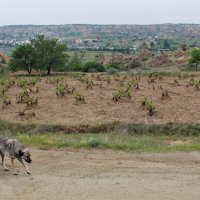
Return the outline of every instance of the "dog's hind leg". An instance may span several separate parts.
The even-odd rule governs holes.
[[[5,171],[9,171],[10,170],[6,167],[5,160],[5,154],[1,152],[0,153],[0,154],[2,158],[2,164]]]
[[[11,158],[11,162],[12,166],[13,175],[18,175],[18,174],[15,170],[14,162],[14,158]]]

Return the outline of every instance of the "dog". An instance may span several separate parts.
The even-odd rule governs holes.
[[[5,139],[0,139],[0,153],[2,160],[2,164],[5,171],[9,171],[10,170],[6,167],[5,160],[5,156],[8,156],[11,160],[12,168],[14,176],[19,174],[15,171],[14,162],[15,159],[19,159],[18,160],[24,167],[27,173],[28,174],[30,175],[31,174],[29,169],[27,165],[26,166],[26,162],[29,163],[33,162],[32,161],[30,155],[30,151],[22,144],[17,140],[16,139],[12,139],[4,138]]]

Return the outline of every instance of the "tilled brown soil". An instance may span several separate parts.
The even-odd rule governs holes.
[[[42,78],[41,82],[37,83],[39,87],[39,93],[30,93],[31,96],[38,97],[38,105],[26,107],[26,104],[17,103],[16,96],[20,91],[21,89],[16,86],[12,86],[6,94],[7,96],[11,98],[11,105],[5,106],[0,100],[0,118],[9,120],[42,123],[51,123],[69,125],[91,125],[111,122],[134,123],[144,123],[157,124],[171,122],[196,123],[200,123],[200,108],[199,104],[200,94],[200,89],[198,89],[193,86],[185,87],[189,82],[190,78],[186,78],[178,79],[178,77],[165,77],[164,80],[155,80],[155,83],[147,83],[147,77],[141,77],[140,88],[138,91],[132,86],[131,92],[132,99],[128,99],[127,97],[123,97],[117,102],[112,101],[113,93],[116,92],[121,87],[119,81],[115,81],[112,76],[109,86],[105,80],[99,81],[87,74],[90,80],[94,80],[95,86],[91,89],[86,89],[86,83],[81,82],[71,77],[66,76],[64,79],[69,86],[76,86],[76,92],[81,92],[81,94],[85,95],[85,102],[76,102],[73,94],[67,94],[63,97],[56,97],[56,85],[46,84],[46,78]],[[152,100],[153,104],[156,108],[155,114],[151,117],[149,117],[147,109],[141,106],[141,104],[145,96]],[[169,92],[169,97],[162,97],[162,93],[161,86]],[[28,108],[24,116],[19,116],[19,111],[25,108]],[[172,85],[175,79],[179,82],[177,86]],[[195,81],[199,81],[200,77],[195,77]],[[102,84],[102,88],[100,88],[99,84]],[[102,79],[106,78],[105,74]],[[120,81],[123,77],[121,75]],[[130,82],[131,78],[128,79]]]
[[[118,200],[127,199],[148,200],[190,200],[199,199],[200,195],[200,153],[180,153],[158,154],[141,154],[107,151],[70,150],[44,150],[32,149],[33,159],[31,166],[32,176],[27,175],[19,164],[16,162],[17,166],[20,170],[19,176],[13,176],[11,172],[4,172],[1,168],[0,173],[0,199],[3,200],[39,200],[64,200],[68,199],[73,200],[77,199],[106,200]]]

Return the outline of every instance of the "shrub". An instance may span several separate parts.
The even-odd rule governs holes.
[[[137,61],[138,60],[133,60],[130,64],[129,68],[132,69],[139,67],[143,66],[142,65],[141,62]]]
[[[95,139],[91,139],[88,144],[90,146],[88,147],[96,148],[102,145],[101,142]]]
[[[139,89],[139,84],[141,79],[139,78],[141,77],[138,77],[134,78],[136,79],[132,78],[132,83],[136,89]]]
[[[109,68],[108,70],[107,68],[107,73],[111,75],[119,73],[118,72],[118,70],[114,68]]]
[[[49,82],[50,80],[50,84],[57,84],[62,81],[63,81],[63,77],[52,77],[54,78],[50,78]]]
[[[108,63],[107,68],[109,69],[110,68],[119,69],[120,67],[120,65],[116,62],[112,60]]]
[[[59,96],[64,96],[65,95],[65,91],[66,87],[62,85],[58,85],[56,88],[56,95]]]
[[[21,79],[17,81],[17,86],[22,88],[26,86],[27,86],[27,81],[25,79]]]
[[[146,57],[145,56],[142,60],[143,62],[148,61],[148,58]]]
[[[19,113],[18,111],[19,116],[24,116],[25,114],[25,110],[26,112],[27,108],[22,108],[24,109],[19,110]]]
[[[0,89],[0,95],[4,95],[6,93],[7,89],[5,86],[1,86]]]
[[[148,109],[150,117],[151,116],[153,115],[155,111],[155,107],[152,102],[153,101],[147,100],[146,103],[146,108]]]
[[[17,81],[17,86],[25,90],[33,91],[32,90],[32,89],[37,83],[40,79],[38,78],[33,78],[31,79],[21,79]],[[36,88],[36,92],[38,92],[38,89],[40,88]]]
[[[33,88],[30,88],[30,92],[37,93],[39,92],[39,87],[37,86]]]
[[[11,86],[15,85],[15,80],[13,79],[8,79],[8,84]]]
[[[196,89],[199,90],[200,88],[200,82],[197,82],[195,85]]]
[[[190,86],[194,86],[196,82],[196,80],[192,77],[191,79],[190,77],[189,84]]]
[[[89,62],[88,62],[84,64],[82,71],[85,72],[104,72],[105,70],[104,66],[100,63],[93,61]]]
[[[150,100],[146,97],[145,96],[142,102],[142,106],[145,106],[149,112],[149,115],[152,116],[153,115],[155,111],[155,107],[152,102],[151,100]]]
[[[94,82],[92,80],[88,80],[87,78],[86,82],[87,86],[86,85],[86,89],[92,89],[94,85]]]
[[[162,96],[164,97],[165,96],[169,96],[169,93],[167,89],[164,89],[162,92]]]
[[[110,84],[111,80],[111,77],[109,76],[106,77],[107,84]]]
[[[155,83],[155,78],[151,77],[149,77],[147,81],[149,82],[147,83]]]
[[[114,93],[113,94],[113,101],[115,101],[115,102],[119,100],[121,97],[121,96],[120,92],[116,92]]]
[[[174,86],[180,86],[180,85],[178,81],[179,80],[174,79],[173,83],[171,84]]]
[[[72,86],[71,86],[66,89],[66,93],[74,93],[74,92],[76,89],[76,87]]]
[[[68,70],[71,71],[81,71],[82,69],[82,64],[81,59],[78,53],[79,52],[74,52],[74,53],[73,57],[69,60],[68,66]]]
[[[82,94],[78,92],[74,95],[74,96],[77,102],[78,101],[85,101],[85,96]]]
[[[117,92],[113,93],[113,99],[114,101],[118,101],[121,97],[129,97],[127,98],[131,99],[131,87],[127,86],[128,87],[122,87],[117,90]]]
[[[163,87],[161,83],[158,87],[158,89],[164,90],[163,89]]]
[[[2,98],[4,104],[7,105],[11,104],[11,100],[10,97],[2,95],[4,96],[0,97]]]
[[[38,97],[29,97],[26,101],[27,105],[29,106],[33,105],[38,104]]]
[[[145,96],[142,102],[142,106],[145,106],[147,101],[148,101],[148,98]]]
[[[24,90],[20,92],[19,92],[16,97],[18,103],[21,102],[26,102],[29,97],[29,93],[25,90]]]

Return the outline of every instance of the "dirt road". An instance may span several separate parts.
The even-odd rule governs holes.
[[[134,200],[181,200],[194,200],[200,198],[200,153],[181,153],[159,154],[140,154],[106,151],[69,150],[32,150],[33,160],[31,166],[32,176],[27,175],[17,162],[17,166],[20,170],[19,176],[13,176],[11,172],[4,172],[0,164],[0,200],[44,200],[74,200],[78,199],[85,200]]]

